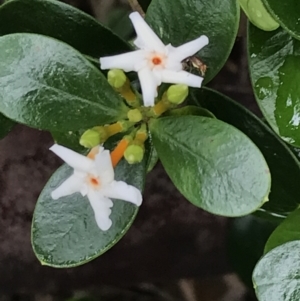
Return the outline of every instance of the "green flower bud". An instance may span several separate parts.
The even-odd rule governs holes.
[[[189,90],[187,85],[180,84],[176,85],[171,85],[167,91],[167,99],[170,103],[175,104],[177,105],[182,103],[186,98],[188,95]]]
[[[144,153],[144,149],[142,146],[138,145],[132,145],[128,146],[124,153],[124,157],[129,164],[131,164],[140,163],[143,159]]]
[[[122,70],[118,69],[111,69],[108,73],[107,78],[109,83],[113,88],[118,89],[122,87],[123,87],[126,82],[127,78],[125,74]]]
[[[133,109],[128,111],[127,116],[130,122],[132,122],[136,123],[142,120],[143,117],[139,109]]]
[[[80,139],[79,143],[83,146],[87,148],[92,148],[98,145],[103,143],[107,138],[107,134],[104,128],[102,127],[95,127],[93,128],[88,130],[84,132]]]

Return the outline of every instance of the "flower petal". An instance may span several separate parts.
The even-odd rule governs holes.
[[[187,85],[191,87],[196,87],[200,88],[203,80],[203,78],[187,72],[185,71],[177,71],[163,70],[161,75],[162,77],[162,82],[168,83],[179,84],[183,84]]]
[[[49,149],[53,152],[63,160],[70,166],[76,170],[82,171],[84,172],[88,172],[92,169],[94,165],[94,161],[80,154],[79,154],[72,150],[57,144],[55,144]]]
[[[53,191],[51,193],[51,197],[55,200],[65,196],[70,195],[76,192],[79,192],[83,183],[83,182],[82,178],[75,176],[77,175],[72,175],[67,179],[58,187]]]
[[[95,158],[95,162],[97,171],[97,174],[100,178],[100,184],[104,186],[110,183],[114,180],[114,171],[109,150],[105,150],[102,146]]]
[[[129,17],[131,20],[137,35],[136,46],[142,49],[150,50],[154,50],[158,52],[164,53],[165,49],[165,46],[159,38],[145,21],[142,17],[138,12],[134,12],[129,15]]]
[[[93,190],[92,190],[88,192],[88,198],[95,215],[95,219],[98,226],[102,231],[106,231],[111,227],[112,223],[111,219],[109,217],[111,213],[111,209],[110,208],[112,203],[111,200],[110,200]]]
[[[188,57],[193,55],[196,53],[209,43],[208,37],[204,35],[203,35],[198,38],[189,42],[186,43],[178,47],[172,48],[168,57],[169,60],[173,60],[179,62],[180,62]]]
[[[138,72],[138,74],[141,86],[143,96],[143,100],[144,104],[145,107],[154,106],[155,97],[157,96],[157,88],[158,84],[156,79],[153,73],[149,68],[145,67]]]
[[[125,71],[125,72],[134,71],[139,71],[137,70],[136,70],[136,66],[140,66],[143,61],[145,57],[145,52],[142,50],[138,50],[114,56],[109,56],[100,58],[100,67],[102,70],[109,69],[121,69]]]
[[[109,198],[113,198],[122,200],[127,201],[134,204],[138,206],[140,206],[142,202],[142,195],[139,189],[131,185],[129,185],[123,181],[113,181],[112,183],[102,189],[101,188],[101,193],[105,196]]]

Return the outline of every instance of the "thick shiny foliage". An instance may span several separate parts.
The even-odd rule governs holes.
[[[130,50],[130,46],[117,36],[90,16],[75,8],[59,1],[47,0],[11,0],[0,6],[0,35],[4,35],[14,33],[23,32],[40,34],[52,37],[67,43],[84,54],[98,59],[101,56],[116,54]]]
[[[113,224],[109,230],[104,232],[99,229],[95,221],[94,213],[87,198],[78,193],[55,200],[52,199],[50,193],[64,181],[71,174],[72,169],[65,165],[59,169],[54,174],[46,185],[39,198],[35,210],[32,225],[32,243],[35,254],[41,262],[43,264],[55,267],[69,267],[81,265],[101,255],[118,242],[127,231],[131,225],[136,215],[138,209],[134,204],[119,200],[114,200],[111,217]],[[134,165],[129,165],[123,160],[117,166],[115,170],[115,175],[117,180],[122,180],[143,190],[145,175],[145,159],[142,163]]]
[[[0,113],[0,139],[1,139],[7,135],[10,131],[14,125],[15,123]]]
[[[217,118],[236,127],[250,138],[260,150],[264,156],[270,169],[272,180],[271,192],[269,198],[269,202],[264,204],[261,214],[264,213],[268,215],[281,216],[286,216],[300,205],[299,193],[300,173],[300,166],[299,162],[295,156],[281,139],[264,123],[252,113],[240,104],[221,94],[206,88],[194,91],[191,96],[192,100],[197,104],[202,106],[213,112]]]
[[[13,34],[0,37],[0,112],[17,122],[25,124],[29,126],[46,130],[62,131],[76,130],[113,122],[126,117],[127,108],[118,94],[112,90],[104,76],[76,50],[66,44],[54,39],[34,34]]]
[[[225,63],[232,49],[237,33],[239,22],[239,14],[240,10],[236,0],[174,0],[170,1],[160,0],[152,0],[150,5],[147,10],[146,19],[153,29],[162,39],[165,44],[171,43],[174,46],[178,46],[202,35],[207,35],[209,39],[209,44],[200,51],[197,55],[208,67],[204,82],[211,80],[219,71]]]
[[[299,20],[300,12],[300,2],[297,0],[282,1],[280,0],[262,0],[268,10],[273,17],[284,29],[288,31],[290,35],[291,35],[297,39],[300,39],[300,18]]]
[[[262,0],[239,0],[239,2],[243,10],[252,24],[253,24],[259,28],[266,31],[271,31],[276,29],[280,26],[279,25],[272,17],[263,5]]]
[[[281,245],[265,255],[258,263],[255,268],[253,275],[253,282],[257,297],[259,301],[299,301],[300,297],[300,282],[299,278],[300,270],[300,241],[298,240]]]
[[[252,83],[257,101],[266,119],[273,129],[277,133],[287,142],[296,146],[300,146],[300,73],[298,67],[300,63],[300,41],[293,39],[287,32],[281,28],[272,32],[268,32],[262,31],[250,24],[249,27],[249,39],[248,44],[250,72]]]
[[[221,121],[212,118],[196,116],[178,116],[161,118],[150,123],[150,129],[153,136],[153,142],[159,157],[166,171],[177,188],[189,201],[207,211],[224,216],[239,216],[248,214],[256,210],[267,201],[270,188],[270,173],[267,165],[262,155],[254,144],[243,133],[231,126]]]
[[[265,249],[265,254],[278,246],[279,246],[287,242],[296,240],[300,240],[300,211],[298,208],[297,210],[290,214],[275,230],[269,238],[266,244]]]

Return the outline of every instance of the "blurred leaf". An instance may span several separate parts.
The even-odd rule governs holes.
[[[230,224],[228,242],[228,247],[230,262],[234,269],[245,284],[250,288],[252,288],[252,273],[256,264],[263,254],[265,243],[276,226],[275,224],[252,215],[250,215],[243,217],[231,220]]]
[[[298,183],[300,183],[300,165],[297,159],[282,140],[263,122],[246,108],[229,98],[211,89],[204,88],[199,90],[193,90],[190,96],[193,102],[206,108],[214,113],[217,118],[232,125],[237,128],[249,137],[253,141],[263,154],[267,162],[270,169],[272,180],[271,192],[269,196],[269,202],[265,203],[263,208],[259,209],[261,216],[269,216],[277,219],[282,215],[286,216],[297,208],[300,204]]]
[[[128,40],[132,37],[134,36],[134,30],[131,22],[129,18],[129,15],[130,11],[120,8],[116,8],[111,11],[109,15],[108,20],[106,24],[112,31],[122,38],[126,40]]]
[[[52,37],[67,43],[84,54],[98,59],[102,56],[110,55],[130,51],[131,47],[124,41],[104,26],[97,22],[94,18],[71,6],[58,1],[46,0],[10,0],[0,7],[0,35],[23,32],[40,34]]]
[[[300,39],[300,21],[299,17],[300,13],[300,4],[298,0],[281,1],[279,0],[262,0],[268,10],[275,20],[291,35],[297,39]]]
[[[263,30],[267,31],[271,31],[276,29],[280,26],[279,25],[272,17],[263,5],[262,0],[239,0],[240,5],[243,10],[252,24]]]
[[[73,170],[68,165],[64,165],[57,170],[46,185],[39,198],[34,213],[32,224],[32,243],[35,254],[42,264],[54,267],[74,267],[85,263],[103,254],[120,240],[130,227],[138,211],[138,207],[128,202],[118,200],[114,200],[114,205],[112,209],[112,213],[110,217],[113,223],[112,227],[107,231],[101,231],[98,227],[95,220],[94,213],[87,198],[78,193],[55,200],[51,199],[51,192],[61,184],[66,178],[70,176]],[[122,180],[129,184],[137,187],[138,189],[143,190],[145,177],[145,159],[141,164],[130,165],[123,159],[115,169],[115,176],[116,180]]]
[[[300,64],[300,42],[292,38],[285,30],[281,29],[271,32],[262,31],[249,23],[249,39],[248,44],[250,72],[253,87],[257,101],[266,119],[275,132],[280,135],[283,140],[296,146],[300,146],[300,85],[298,84],[300,80],[300,74],[298,67]]]
[[[221,121],[212,118],[196,116],[166,117],[151,121],[150,128],[153,138],[153,142],[159,157],[166,171],[177,188],[191,203],[211,213],[226,216],[239,216],[248,214],[256,210],[267,201],[270,188],[270,173],[267,165],[262,155],[249,138],[235,128]]]
[[[128,109],[123,102],[122,98],[111,88],[105,77],[78,52],[66,44],[48,37],[32,34],[13,34],[0,37],[0,75],[2,79],[0,83],[0,111],[13,120],[36,128],[53,131],[66,132],[113,122],[125,118]]]
[[[157,34],[160,36],[165,44],[171,43],[175,47],[199,37],[201,35],[206,35],[209,39],[209,44],[200,51],[197,55],[208,67],[205,78],[205,82],[210,81],[219,71],[223,66],[227,60],[235,41],[239,24],[239,16],[240,10],[236,0],[174,0],[170,1],[160,0],[152,0],[146,15],[146,20]]]
[[[300,281],[299,277],[300,271],[300,241],[293,241],[282,245],[274,249],[263,257],[256,266],[253,275],[253,282],[257,297],[259,301],[296,301],[300,300]]]

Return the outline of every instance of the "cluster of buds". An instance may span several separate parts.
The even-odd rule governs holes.
[[[138,92],[132,88],[129,80],[123,71],[118,69],[111,69],[108,73],[107,77],[110,84],[123,98],[131,108],[127,114],[127,119],[108,125],[94,127],[85,131],[80,138],[80,144],[87,148],[92,148],[107,141],[111,137],[120,133],[126,133],[115,149],[112,153],[112,158],[114,166],[124,157],[129,164],[132,164],[141,162],[144,156],[145,148],[144,144],[148,137],[147,122],[151,118],[157,118],[167,111],[181,104],[186,98],[188,94],[188,86],[181,84],[170,86],[160,99],[157,99],[156,104],[152,107],[147,107],[141,106],[141,97]]]
[[[164,45],[158,37],[139,14],[135,12],[129,15],[138,36],[134,43],[139,49],[131,52],[114,56],[100,58],[101,69],[110,69],[107,75],[109,83],[115,91],[119,93],[130,108],[126,119],[115,123],[102,126],[96,126],[85,131],[80,138],[80,144],[90,150],[88,156],[84,156],[56,144],[50,149],[74,169],[74,174],[52,192],[52,198],[57,199],[79,191],[83,196],[87,196],[94,211],[97,224],[101,230],[106,231],[111,227],[112,223],[109,217],[113,203],[110,198],[115,198],[127,201],[139,206],[142,202],[141,192],[133,186],[121,181],[114,181],[114,169],[123,157],[130,164],[140,163],[143,159],[145,151],[145,143],[148,138],[147,124],[149,119],[158,117],[181,104],[186,98],[188,94],[188,86],[200,88],[203,78],[183,70],[183,60],[193,55],[208,44],[208,37],[202,36],[178,47],[174,47],[170,44]],[[142,95],[132,87],[132,85],[124,72],[137,71],[142,91]],[[101,146],[111,137],[124,132],[124,135],[115,148],[110,152]],[[163,82],[172,84],[159,99],[157,89]]]

